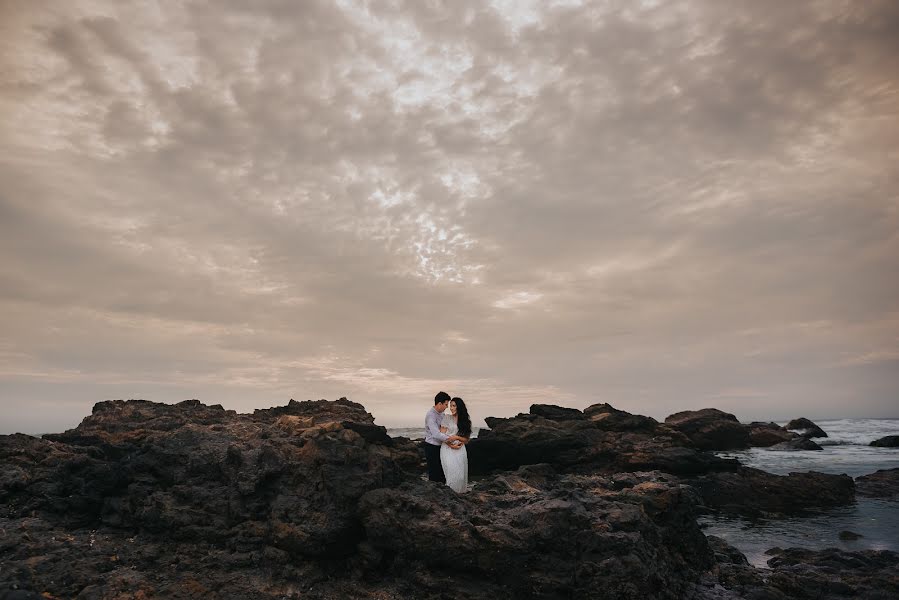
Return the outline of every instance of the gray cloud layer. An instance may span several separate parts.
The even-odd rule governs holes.
[[[0,7],[0,371],[0,430],[49,431],[73,425],[97,399],[138,396],[167,402],[192,397],[242,410],[306,398],[348,396],[364,403],[383,424],[417,424],[437,388],[467,397],[477,417],[514,414],[536,401],[583,407],[598,400],[659,417],[677,409],[715,405],[747,418],[899,415],[899,68],[899,6],[893,2],[454,2],[187,2],[155,4],[104,1],[46,4],[22,1]]]

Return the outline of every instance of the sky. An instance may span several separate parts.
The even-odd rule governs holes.
[[[52,1],[0,0],[0,433],[59,431],[76,426],[98,400],[138,398],[170,403],[192,398],[244,412],[297,400],[346,397],[363,404],[382,426],[417,426],[440,389],[465,398],[477,425],[487,416],[511,416],[538,402],[583,408],[598,401],[658,419],[679,410],[716,406],[742,420],[899,416],[899,4],[892,0],[774,1],[380,0]]]

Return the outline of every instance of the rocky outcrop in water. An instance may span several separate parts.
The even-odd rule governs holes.
[[[899,500],[899,468],[879,470],[874,473],[857,477],[855,480],[856,490],[859,495],[867,497]]]
[[[786,430],[796,431],[801,437],[813,438],[820,437],[824,438],[828,437],[827,433],[823,431],[820,427],[810,420],[806,418],[800,418],[789,421],[785,427]]]
[[[899,435],[889,435],[870,442],[870,446],[879,447],[891,447],[889,448],[899,447]]]
[[[751,444],[750,437],[750,428],[740,423],[734,415],[712,408],[707,408],[699,410],[679,412],[666,417],[665,424],[685,434],[699,450],[735,450],[749,448]]]
[[[796,438],[767,447],[771,450],[784,451],[820,451],[824,449],[812,440],[813,439],[802,437],[796,437]]]
[[[737,461],[719,458],[709,453],[698,451],[686,435],[668,426],[659,424],[650,418],[619,411],[607,405],[593,405],[583,412],[567,408],[565,412],[553,412],[536,405],[533,412],[506,419],[487,417],[486,422],[490,429],[483,429],[468,445],[471,474],[484,474],[499,470],[513,470],[528,464],[550,463],[557,470],[567,472],[612,473],[626,471],[658,470],[670,473],[687,475],[719,470],[734,470],[737,466]]]
[[[833,548],[815,551],[798,548],[771,551],[772,558],[767,561],[773,572],[767,579],[768,587],[781,591],[786,598],[801,600],[833,600],[847,598],[859,598],[882,599],[899,597],[899,553],[883,550],[843,551]]]
[[[712,473],[687,480],[700,494],[705,506],[727,513],[751,517],[804,514],[810,511],[849,504],[854,501],[854,482],[848,475],[836,475],[813,472],[801,473],[790,473],[786,477],[747,467],[740,467],[737,471]]]
[[[847,598],[863,598],[878,600],[897,597],[899,593],[899,556],[896,552],[871,550],[855,551],[843,551],[833,548],[816,551],[797,548],[769,550],[768,570],[764,571],[752,567],[738,550],[722,539],[709,536],[709,543],[716,557],[716,564],[704,586],[697,586],[696,600],[724,600],[749,598],[760,600],[840,600]]]
[[[788,442],[798,437],[796,433],[789,431],[773,422],[752,422],[747,426],[749,429],[750,445],[754,447],[768,447],[785,442]]]

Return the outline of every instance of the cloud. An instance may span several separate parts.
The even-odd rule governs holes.
[[[49,396],[78,398],[60,405],[73,424],[102,393],[170,401],[192,396],[245,410],[290,398],[351,396],[392,422],[413,423],[437,387],[464,393],[478,416],[508,415],[543,400],[582,407],[599,400],[656,416],[715,403],[744,417],[894,415],[899,379],[876,369],[896,353],[899,237],[896,158],[899,84],[894,74],[899,12],[891,1],[856,4],[754,2],[735,9],[712,2],[303,2],[149,4],[100,1],[74,6],[3,5],[0,90],[0,282],[0,406],[7,429],[35,426]]]

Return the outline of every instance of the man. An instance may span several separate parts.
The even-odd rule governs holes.
[[[427,463],[429,480],[442,483],[446,482],[440,458],[440,447],[448,439],[448,435],[440,431],[440,426],[443,414],[450,402],[451,398],[446,392],[441,391],[434,397],[434,406],[426,413],[425,426],[425,436],[424,445]]]

